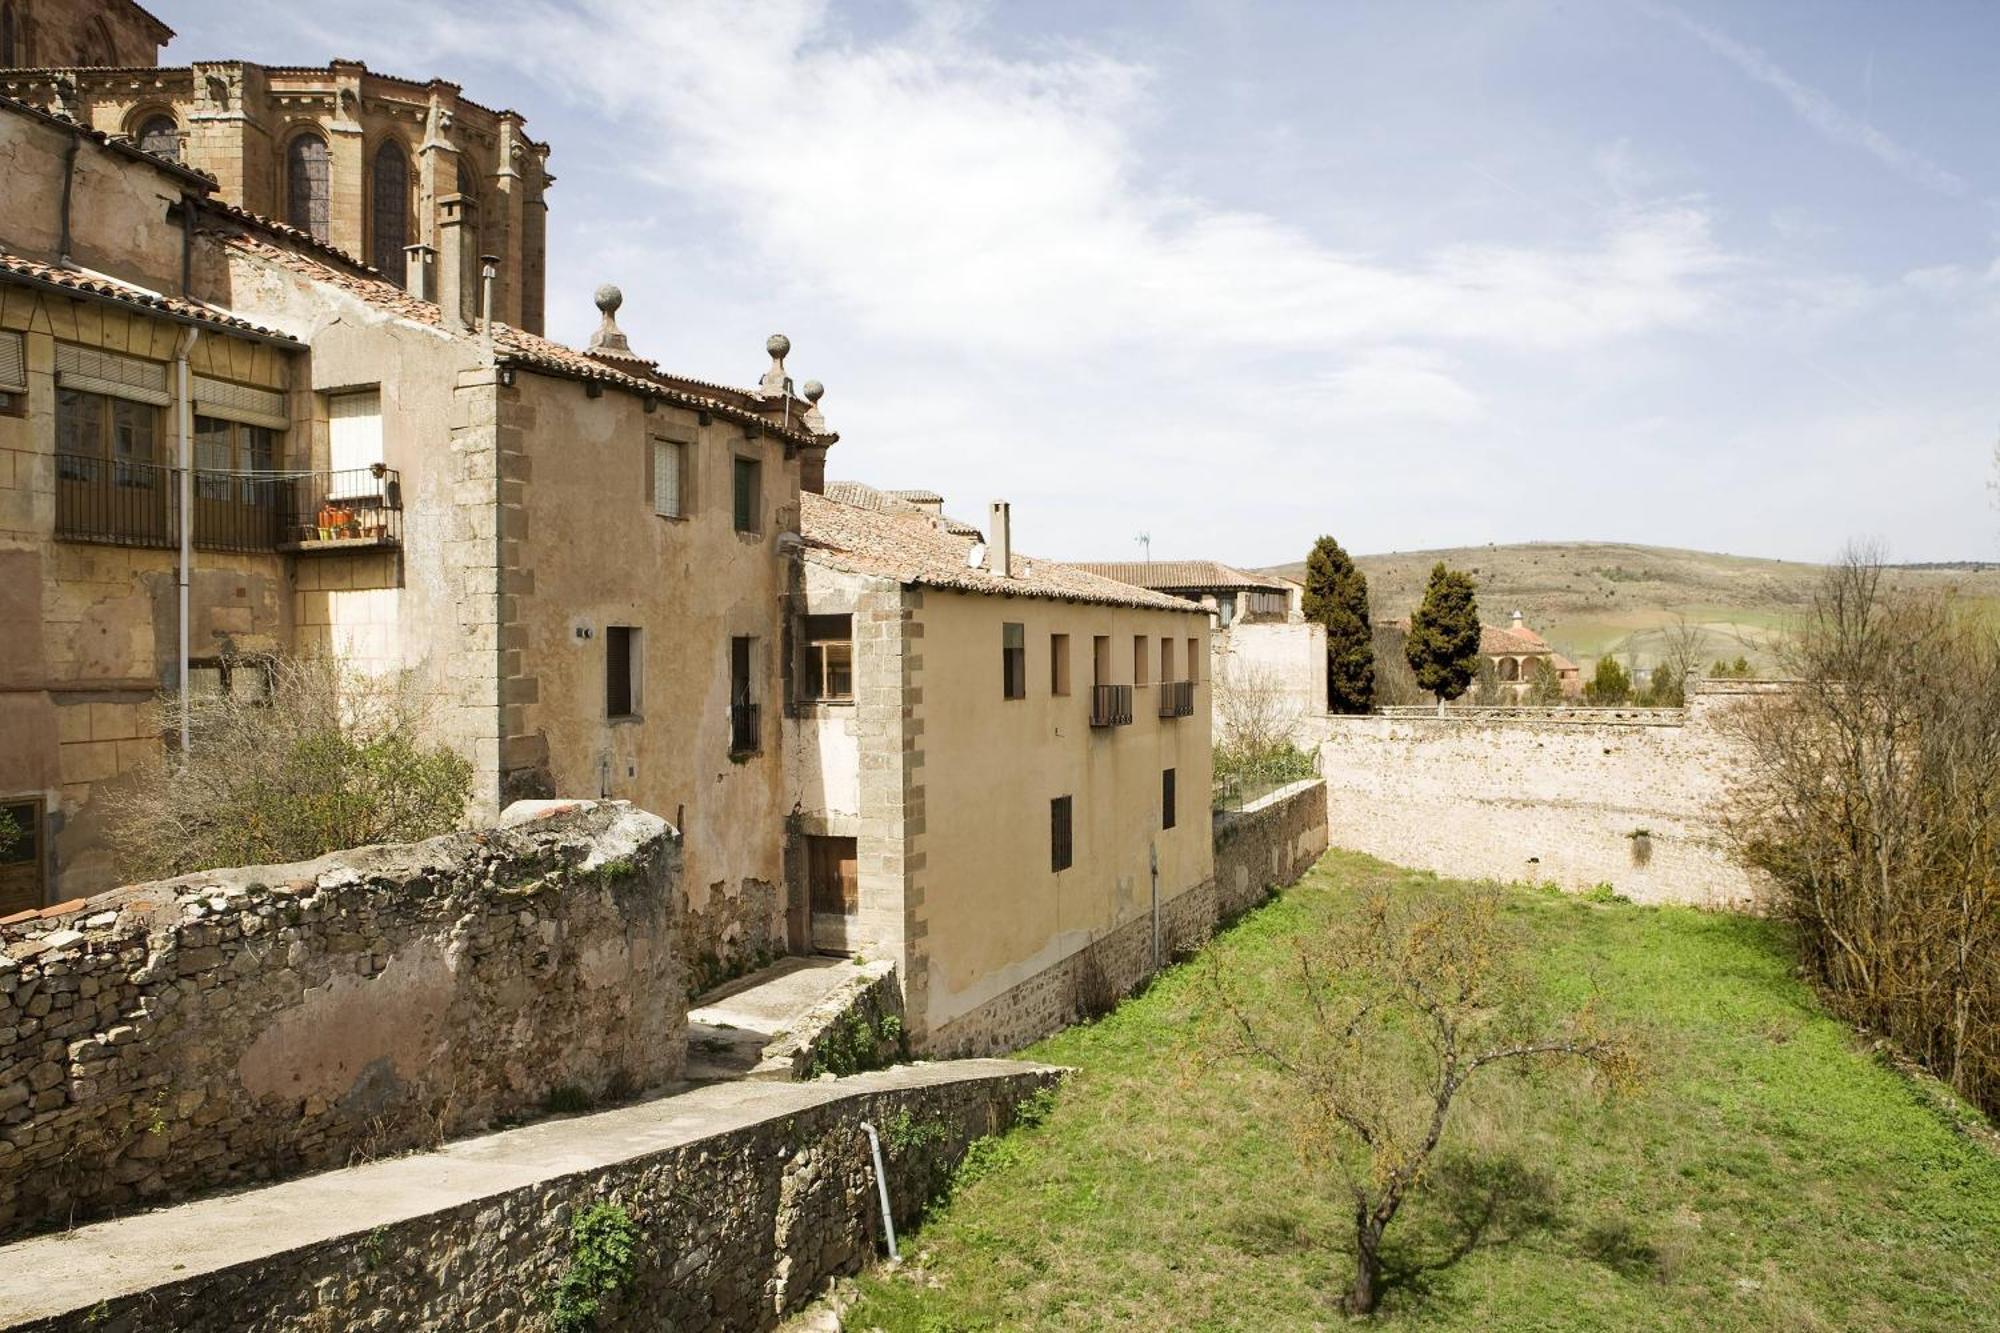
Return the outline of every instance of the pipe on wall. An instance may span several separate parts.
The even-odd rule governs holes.
[[[183,327],[175,349],[175,414],[179,488],[178,645],[177,693],[178,691],[180,752],[184,762],[190,748],[190,594],[192,565],[193,493],[192,470],[192,408],[189,357],[201,333],[198,327]]]

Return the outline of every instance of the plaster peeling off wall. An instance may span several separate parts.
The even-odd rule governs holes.
[[[211,872],[120,889],[68,910],[0,926],[0,1236],[254,1180],[346,1164],[353,1157],[407,1151],[539,1109],[559,1086],[601,1096],[662,1084],[680,1075],[685,1053],[685,972],[681,961],[678,836],[662,821],[622,803],[575,803],[511,827],[341,853],[308,863]]]
[[[1756,706],[1757,694],[1773,687],[1754,683],[1704,686],[1685,713],[1635,711],[1607,718],[1590,710],[1514,710],[1498,715],[1331,717],[1319,720],[1331,842],[1394,862],[1455,877],[1548,882],[1576,891],[1604,883],[1634,901],[1722,907],[1751,907],[1761,895],[1761,882],[1732,858],[1724,829],[1735,782],[1748,771],[1748,758],[1727,723],[1731,709]]]

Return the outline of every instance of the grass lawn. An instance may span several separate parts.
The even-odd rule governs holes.
[[[1542,993],[1567,1006],[1596,993],[1604,1010],[1646,1030],[1655,1074],[1637,1094],[1605,1104],[1569,1075],[1497,1076],[1464,1094],[1438,1185],[1409,1204],[1388,1235],[1395,1280],[1374,1323],[1390,1329],[2000,1329],[2000,1155],[1960,1136],[1904,1078],[1879,1063],[1792,978],[1781,927],[1693,910],[1590,903],[1521,887],[1508,890],[1509,916],[1526,935]],[[981,1169],[904,1244],[905,1267],[865,1274],[847,1329],[928,1330],[1027,1328],[1290,1329],[1341,1324],[1336,1298],[1348,1279],[1347,1222],[1334,1190],[1294,1149],[1283,1086],[1255,1072],[1201,1058],[1205,954],[1098,1023],[1065,1031],[1023,1054],[1078,1068],[1045,1122],[990,1144]],[[1362,884],[1435,882],[1352,853],[1332,852],[1299,886],[1237,924],[1210,947],[1247,996],[1292,960],[1290,940],[1346,908]]]

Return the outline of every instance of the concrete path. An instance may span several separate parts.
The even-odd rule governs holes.
[[[788,1072],[773,1071],[752,1075],[766,1047],[841,985],[863,975],[861,968],[847,959],[827,957],[790,957],[763,970],[722,985],[698,998],[688,1013],[688,1057],[685,1077],[693,1084],[751,1077],[789,1077]]]
[[[564,1117],[447,1145],[435,1152],[387,1159],[161,1209],[0,1246],[0,1329],[288,1252],[566,1176],[631,1160],[810,1108],[865,1094],[1007,1076],[1048,1067],[1007,1060],[966,1060],[905,1065],[837,1080],[720,1083],[612,1110]]]

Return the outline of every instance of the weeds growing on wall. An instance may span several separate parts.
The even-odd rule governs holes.
[[[550,1295],[549,1326],[554,1333],[589,1333],[598,1327],[598,1319],[632,1282],[639,1231],[626,1209],[614,1203],[598,1203],[583,1210],[572,1223],[570,1263]]]
[[[884,1014],[871,1022],[866,1013],[855,1010],[836,1021],[823,1037],[808,1064],[806,1076],[813,1080],[825,1074],[841,1077],[886,1067],[908,1057],[907,1036],[901,1016]]]

